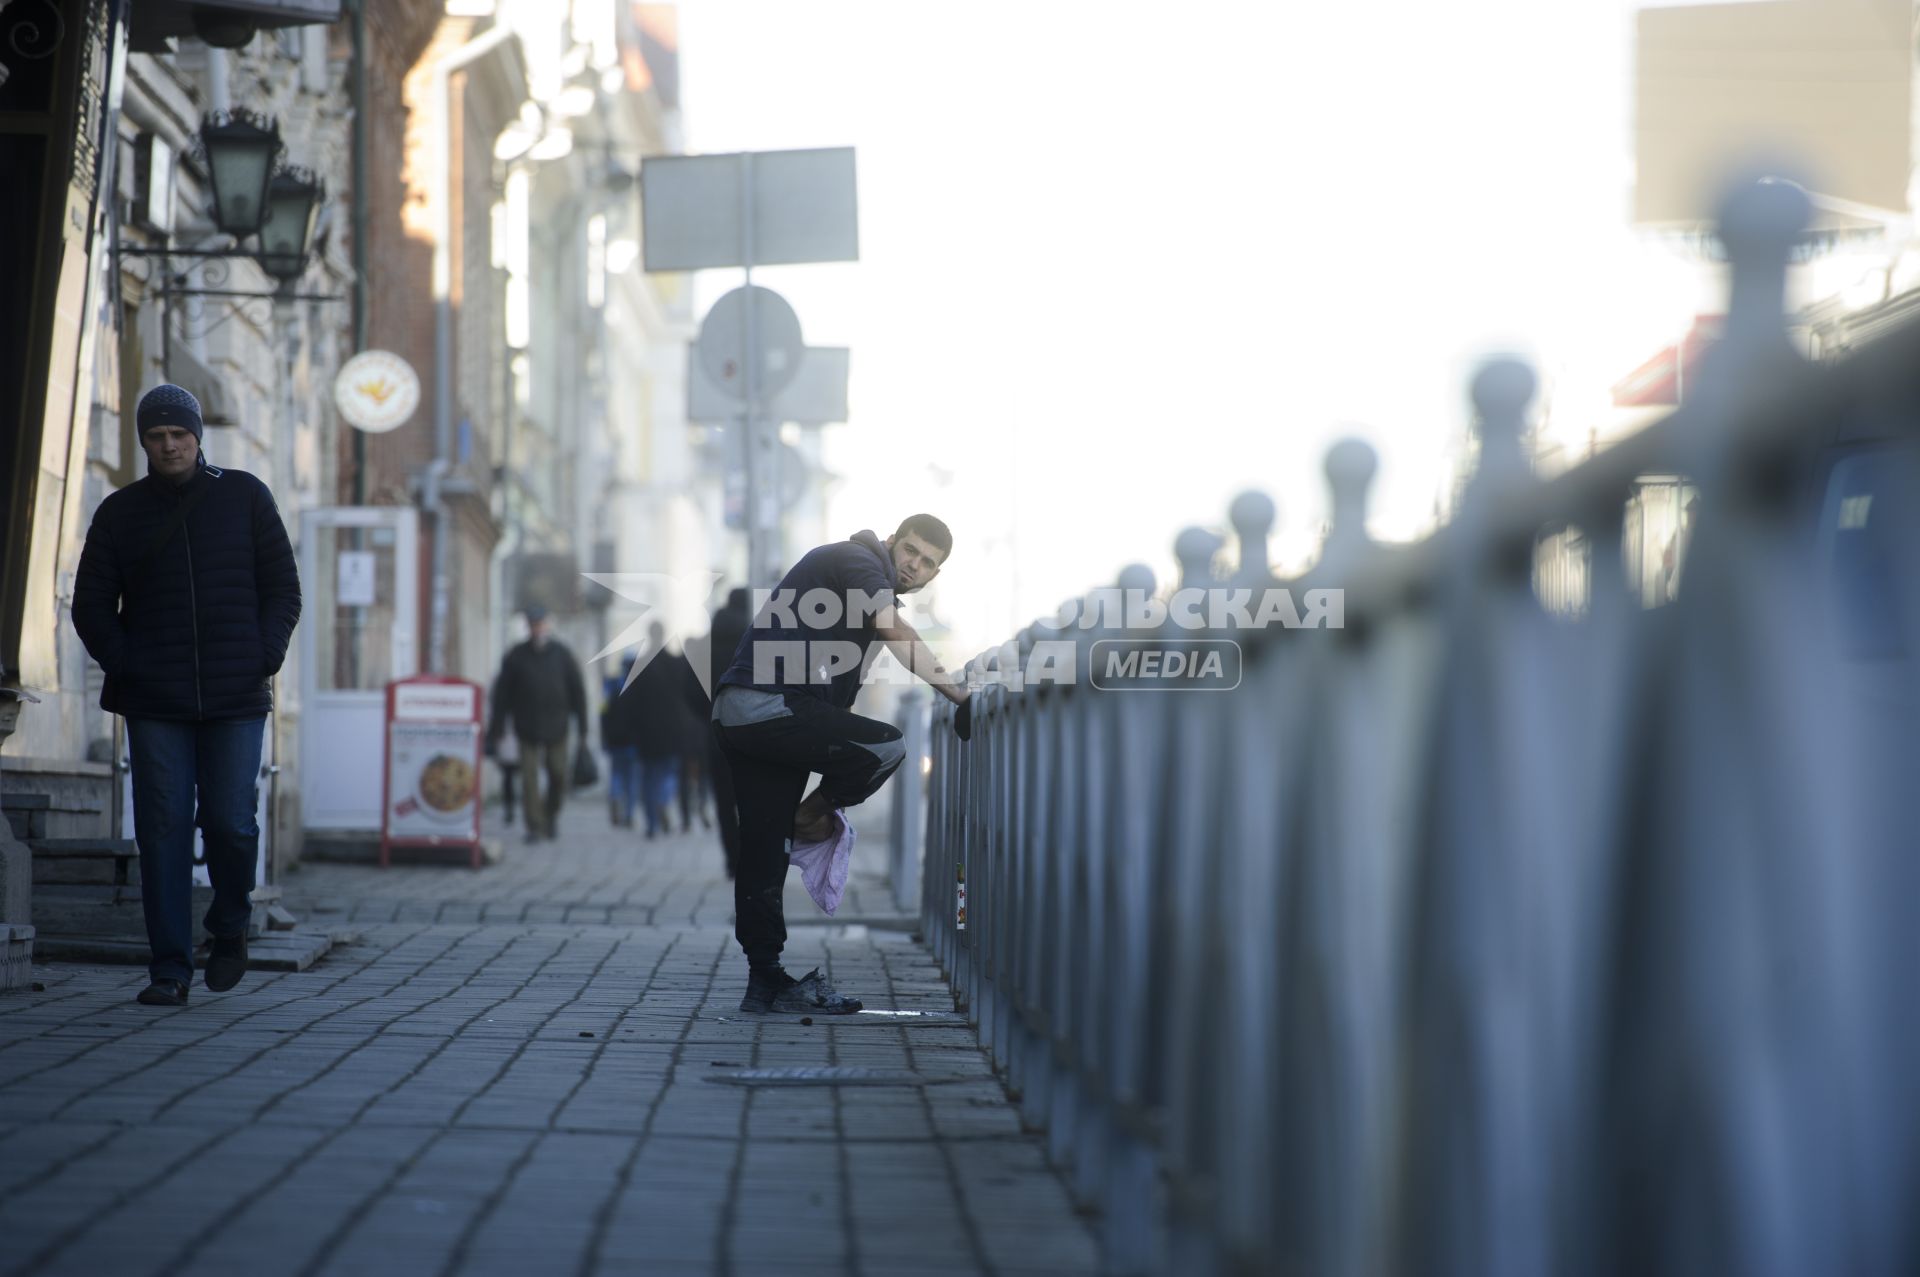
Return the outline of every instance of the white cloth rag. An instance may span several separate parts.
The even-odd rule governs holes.
[[[792,842],[789,853],[790,863],[801,871],[804,887],[815,902],[829,917],[835,913],[842,899],[850,869],[850,861],[856,835],[843,810],[835,810],[834,815],[834,832],[818,842]]]

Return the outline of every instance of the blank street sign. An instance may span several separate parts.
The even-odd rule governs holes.
[[[854,148],[827,148],[753,153],[645,158],[641,168],[644,267],[648,271],[681,271],[715,268],[858,260]],[[741,184],[746,166],[752,167],[754,217],[750,264],[741,225]]]

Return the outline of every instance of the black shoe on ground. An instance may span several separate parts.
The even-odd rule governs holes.
[[[844,1015],[862,1010],[863,1002],[838,993],[817,968],[797,980],[780,968],[769,972],[750,971],[748,987],[739,1008],[743,1013],[758,1014]]]
[[[248,963],[247,937],[242,933],[234,936],[213,938],[203,977],[205,987],[214,992],[224,992],[233,988],[245,973]]]
[[[160,979],[154,981],[136,997],[137,1002],[143,1005],[169,1007],[185,1007],[188,1002],[188,990],[185,983],[173,979]]]
[[[774,1000],[796,981],[782,969],[763,970],[750,968],[747,988],[738,1009],[743,1013],[756,1014],[771,1013],[774,1009]]]

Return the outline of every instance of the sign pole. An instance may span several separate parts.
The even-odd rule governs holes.
[[[854,150],[846,147],[705,156],[660,156],[643,159],[641,172],[644,263],[648,272],[743,268],[743,286],[722,298],[726,323],[740,323],[739,333],[714,328],[714,341],[701,343],[702,359],[726,399],[742,401],[715,412],[713,420],[738,423],[744,458],[748,585],[758,589],[772,585],[782,557],[780,464],[776,448],[785,407],[769,403],[798,377],[805,351],[791,307],[751,281],[755,265],[858,260]],[[731,239],[725,234],[723,203],[732,200],[739,223]],[[747,315],[732,315],[735,292]],[[767,208],[760,208],[759,193],[766,192]],[[766,313],[753,303],[765,298]],[[716,319],[710,312],[704,334]]]
[[[760,455],[760,382],[758,316],[752,289],[752,271],[755,254],[754,215],[754,157],[751,152],[740,153],[740,234],[746,305],[742,336],[743,385],[744,391],[743,426],[745,472],[745,527],[748,544],[748,588],[771,588],[774,582],[769,580],[762,512],[765,484]]]

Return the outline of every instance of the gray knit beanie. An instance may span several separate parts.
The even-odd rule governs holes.
[[[166,426],[188,429],[197,439],[204,439],[201,407],[194,395],[180,386],[163,383],[146,392],[139,401],[136,411],[137,432],[142,436],[150,429]]]

